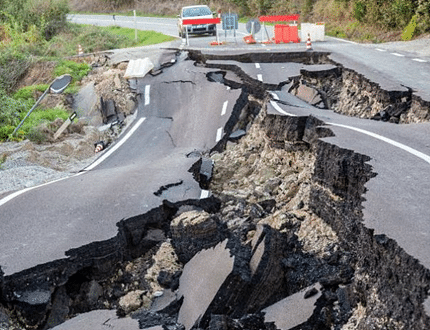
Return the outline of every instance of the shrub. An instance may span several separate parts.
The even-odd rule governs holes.
[[[73,77],[73,82],[79,81],[91,71],[91,66],[86,63],[78,63],[73,61],[67,60],[62,60],[64,61],[60,61],[54,70],[54,74],[56,77],[60,76],[64,74],[69,74]]]
[[[363,1],[359,1],[354,4],[354,6],[353,17],[358,20],[358,21],[363,22],[366,15],[366,6],[364,2]]]

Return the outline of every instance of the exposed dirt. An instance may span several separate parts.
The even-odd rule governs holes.
[[[177,321],[184,301],[173,293],[173,298],[168,304],[155,308],[158,297],[168,296],[178,289],[183,270],[201,250],[215,248],[222,241],[234,258],[233,269],[193,328],[197,329],[274,329],[274,325],[265,321],[262,310],[285,298],[293,296],[319,283],[318,289],[308,289],[304,299],[319,294],[308,319],[291,329],[425,329],[430,320],[422,305],[430,288],[430,272],[408,255],[393,241],[384,235],[376,235],[362,224],[362,196],[366,190],[365,185],[374,175],[367,157],[317,139],[330,133],[320,127],[323,123],[312,117],[287,117],[266,114],[266,104],[269,99],[265,86],[244,74],[241,70],[230,67],[237,79],[233,81],[223,78],[223,84],[243,89],[225,129],[227,134],[209,154],[214,163],[214,175],[209,187],[214,196],[207,199],[185,201],[173,204],[165,200],[159,208],[118,223],[118,235],[108,241],[98,242],[70,251],[70,258],[32,269],[4,279],[0,276],[1,301],[9,310],[0,310],[0,324],[11,316],[34,328],[43,328],[60,323],[77,314],[97,309],[116,309],[121,316],[129,315],[138,320],[141,328],[163,325],[171,329],[184,329]],[[32,304],[23,298],[37,293],[49,297],[40,303]],[[240,139],[229,139],[228,133],[238,129],[246,129],[246,135]],[[189,55],[200,65],[205,65],[205,56],[197,52]],[[325,57],[307,55],[301,60],[316,63]],[[99,69],[108,76],[120,77],[120,71]],[[244,55],[243,61],[252,60]],[[283,310],[280,317],[287,317]],[[199,171],[199,165],[192,170]]]
[[[93,105],[85,104],[76,108],[74,95],[50,94],[41,102],[40,108],[55,107],[60,107],[71,113],[76,110],[79,116],[58,139],[54,140],[54,134],[63,123],[63,119],[57,119],[52,124],[41,123],[38,129],[40,136],[35,142],[28,140],[20,142],[8,142],[0,144],[0,155],[2,159],[0,170],[1,181],[0,194],[40,184],[70,175],[77,172],[94,161],[97,156],[94,152],[95,148],[94,144],[99,141],[104,141],[107,146],[121,133],[121,125],[100,132],[97,127],[104,124],[101,112],[100,98],[114,100],[118,113],[123,113],[122,120],[135,111],[135,103],[133,93],[129,88],[128,83],[123,77],[128,63],[119,63],[113,67],[109,66],[105,55],[93,56],[83,58],[75,57],[77,62],[86,61],[93,66],[93,70],[77,85],[83,86],[94,85],[93,97],[98,101]],[[33,64],[20,82],[20,87],[29,85],[46,84],[52,82],[53,70],[55,66],[55,62],[39,62]],[[35,92],[36,99],[40,96],[41,92]]]

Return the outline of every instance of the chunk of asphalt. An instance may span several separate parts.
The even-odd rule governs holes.
[[[96,310],[87,313],[81,314],[67,321],[62,324],[51,329],[54,330],[74,330],[78,329],[83,330],[104,330],[108,329],[121,330],[139,330],[139,325],[138,321],[131,318],[118,318],[116,314],[116,310]],[[158,327],[157,330],[162,329],[162,327]]]
[[[207,250],[203,250],[194,256],[185,266],[180,281],[178,296],[183,297],[184,300],[179,312],[178,318],[178,322],[184,325],[186,330],[191,329],[203,316],[217,294],[222,285],[233,269],[235,258],[230,255],[230,251],[227,247],[227,240],[225,240],[215,247]]]
[[[51,294],[50,290],[36,290],[32,291],[25,291],[17,294],[17,299],[18,301],[26,303],[33,306],[42,305],[48,304],[51,298]]]
[[[229,140],[232,141],[236,141],[240,139],[241,138],[246,135],[246,131],[244,130],[238,129],[240,130],[237,130],[231,134],[230,133]]]
[[[207,187],[212,178],[212,177],[214,162],[212,159],[206,157],[202,157],[202,160],[199,173],[200,178],[200,182],[203,187]]]
[[[288,297],[266,308],[262,311],[265,315],[265,322],[274,322],[277,328],[281,330],[286,330],[291,329],[307,321],[312,315],[314,311],[316,301],[321,295],[321,285],[318,283],[315,285],[304,289],[299,292]],[[306,299],[304,296],[306,292],[309,292],[313,289],[319,290],[318,293]]]

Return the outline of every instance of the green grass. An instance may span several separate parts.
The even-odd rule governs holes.
[[[65,30],[50,40],[46,48],[45,57],[50,58],[56,58],[77,55],[78,45],[81,45],[85,53],[90,53],[114,49],[126,48],[160,43],[173,40],[175,38],[153,31],[137,31],[138,37],[137,42],[135,39],[135,29],[123,28],[116,26],[100,27],[89,25],[81,25],[69,23]]]
[[[117,26],[101,27],[72,24],[68,23],[62,31],[48,41],[40,41],[40,38],[32,42],[21,37],[19,43],[15,42],[9,45],[0,43],[0,72],[9,70],[13,71],[6,76],[11,77],[16,70],[15,76],[21,76],[28,67],[27,59],[57,61],[52,80],[56,77],[69,73],[73,78],[72,82],[63,93],[76,93],[80,89],[76,84],[92,69],[88,64],[63,59],[77,54],[78,45],[82,46],[85,53],[89,53],[106,50],[155,44],[167,41],[174,40],[174,38],[154,31],[137,31],[138,40],[136,42],[134,29],[122,28]],[[34,97],[36,91],[43,92],[49,87],[45,84],[23,87],[17,91],[10,93],[16,83],[3,86],[0,80],[0,141],[5,141],[17,126],[36,101]],[[43,130],[38,130],[39,125],[51,122],[57,118],[67,119],[68,113],[61,109],[35,109],[12,139],[18,141],[27,138],[33,139],[37,142],[43,142]],[[9,91],[8,95],[5,91]]]

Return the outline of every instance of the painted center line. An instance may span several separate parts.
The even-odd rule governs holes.
[[[263,80],[262,74],[257,74],[257,79],[262,82]]]
[[[426,63],[428,61],[421,59],[415,58],[411,60],[415,61],[420,62],[422,63]]]
[[[386,52],[386,50],[384,49],[376,48],[376,50],[382,52]]]
[[[224,116],[226,114],[228,103],[228,101],[225,101],[222,108],[221,116]]]
[[[259,63],[255,63],[256,68],[258,69],[262,68],[261,67]]]
[[[223,132],[223,128],[221,127],[217,130],[216,141],[217,142],[219,142],[221,140]]]
[[[399,57],[403,57],[406,56],[398,53],[397,53],[391,53],[391,54]]]
[[[146,85],[145,88],[145,106],[150,104],[150,85]]]
[[[392,145],[405,151],[421,159],[430,164],[430,156],[427,155],[417,150],[398,142],[380,135],[375,133],[371,132],[358,128],[346,125],[329,122],[326,122],[326,124],[330,125],[344,128],[356,131],[363,134],[370,136]],[[285,112],[286,111],[282,110],[276,102],[270,101],[271,105],[279,112],[285,115],[290,116],[297,117],[297,115]]]

